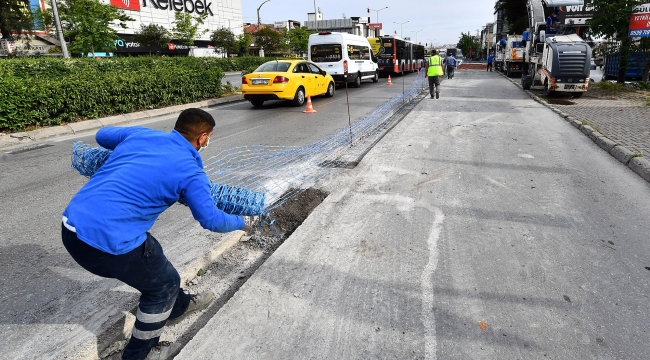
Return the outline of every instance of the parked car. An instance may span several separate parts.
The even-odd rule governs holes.
[[[256,107],[261,107],[266,100],[291,100],[294,106],[303,106],[306,98],[321,95],[333,97],[335,89],[335,82],[331,75],[310,61],[298,59],[286,59],[266,62],[260,66],[253,72],[242,77],[242,96]]]

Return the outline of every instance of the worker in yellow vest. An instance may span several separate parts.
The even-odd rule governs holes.
[[[444,75],[444,72],[442,66],[442,61],[441,57],[437,54],[437,50],[433,49],[432,52],[432,56],[428,59],[427,63],[426,72],[428,79],[430,95],[433,100],[434,96],[434,90],[435,92],[435,98],[439,100],[440,77]]]

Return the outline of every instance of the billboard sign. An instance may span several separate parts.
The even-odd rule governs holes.
[[[585,0],[583,5],[579,5],[559,6],[560,13],[558,16],[558,22],[562,24],[571,25],[585,25],[587,20],[592,19],[595,13],[593,5],[593,0]]]
[[[636,13],[632,14],[630,20],[629,37],[650,37],[650,3],[636,7]]]
[[[110,4],[118,8],[128,10],[139,11],[141,10],[140,5],[140,0],[110,0]]]

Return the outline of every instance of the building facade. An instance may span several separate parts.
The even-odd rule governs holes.
[[[174,28],[175,14],[180,12],[189,14],[195,17],[205,15],[205,21],[199,28],[199,34],[195,40],[194,45],[185,45],[176,40],[172,40],[166,48],[151,48],[154,53],[173,55],[186,55],[191,48],[210,48],[210,37],[212,32],[221,28],[228,28],[237,36],[243,32],[241,0],[100,0],[101,2],[112,5],[123,10],[125,14],[135,20],[126,22],[127,28],[117,26],[113,27],[121,37],[115,42],[117,55],[150,53],[148,49],[133,41],[133,37],[142,25],[156,24],[162,26],[170,31]]]

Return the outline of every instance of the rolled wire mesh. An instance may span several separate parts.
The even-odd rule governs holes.
[[[340,166],[342,156],[362,143],[372,134],[376,132],[398,111],[406,104],[412,104],[424,86],[424,72],[420,72],[411,86],[404,92],[395,96],[361,119],[342,129],[311,144],[299,147],[254,145],[226,149],[204,161],[204,169],[211,182],[211,194],[217,207],[227,213],[238,215],[266,215],[299,193],[315,184]],[[72,151],[72,166],[81,174],[87,177],[92,176],[108,158],[113,151],[75,141]]]

